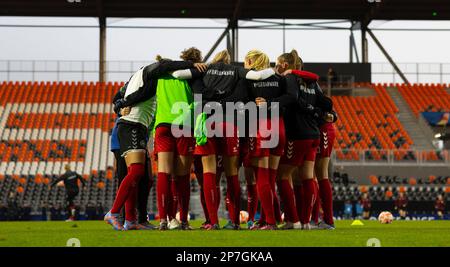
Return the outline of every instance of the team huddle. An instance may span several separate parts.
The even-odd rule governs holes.
[[[113,98],[114,110],[118,116],[111,137],[111,148],[116,160],[115,165],[119,186],[113,206],[104,218],[115,230],[192,229],[188,222],[190,194],[190,177],[193,169],[200,188],[200,198],[206,220],[201,228],[207,230],[219,230],[220,180],[224,173],[227,182],[226,203],[229,219],[224,229],[240,230],[240,210],[241,188],[238,174],[242,167],[245,175],[247,190],[248,229],[255,230],[298,229],[334,229],[331,185],[328,178],[328,167],[335,134],[334,123],[337,119],[331,98],[325,95],[320,88],[317,75],[303,70],[303,63],[295,50],[278,56],[275,68],[271,68],[268,56],[261,51],[253,50],[247,53],[243,67],[231,64],[230,55],[226,50],[218,53],[209,64],[202,63],[201,52],[195,48],[188,48],[181,53],[181,62],[158,57],[157,61],[138,70]],[[157,228],[147,221],[147,199],[152,186],[151,161],[156,161],[157,169],[156,191],[160,224]],[[152,154],[146,149],[151,135],[154,142]],[[260,218],[255,222],[255,216],[260,202],[261,206]]]

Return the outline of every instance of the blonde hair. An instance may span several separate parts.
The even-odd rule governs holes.
[[[254,69],[259,71],[260,70],[266,69],[270,67],[270,62],[269,58],[266,54],[261,51],[257,50],[252,50],[247,53],[247,54],[245,58],[246,61],[251,60],[250,68]]]
[[[221,62],[226,64],[230,64],[231,60],[231,57],[228,51],[229,50],[223,50],[216,54],[211,63],[216,63]]]
[[[290,53],[285,53],[281,55],[278,57],[278,61],[282,62],[286,62],[288,65],[288,69],[295,69],[302,70],[303,68],[303,62],[301,58],[299,57],[298,52],[294,49],[292,49]]]

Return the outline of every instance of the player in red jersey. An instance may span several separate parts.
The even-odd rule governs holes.
[[[286,93],[285,78],[279,75],[274,75],[264,80],[258,81],[248,81],[246,85],[248,92],[248,101],[255,102],[258,107],[258,120],[256,136],[248,138],[248,149],[250,159],[256,175],[256,184],[258,191],[258,195],[262,206],[262,210],[260,224],[264,223],[267,225],[260,225],[258,229],[276,229],[276,223],[281,221],[281,216],[280,205],[276,191],[276,176],[280,158],[283,153],[286,140],[284,122],[282,115],[283,109],[294,99]],[[253,50],[248,52],[245,59],[245,68],[259,70],[270,68],[269,59],[263,52],[257,50]],[[270,139],[277,141],[269,147],[269,143]],[[263,108],[267,108],[268,114],[266,115]]]
[[[444,219],[445,209],[445,202],[442,195],[438,195],[434,205],[436,213],[439,219]]]
[[[157,189],[158,209],[160,217],[160,230],[170,229],[166,218],[168,214],[176,213],[178,205],[180,208],[180,226],[173,217],[172,219],[175,225],[171,225],[171,229],[179,228],[183,230],[187,230],[191,229],[188,223],[188,218],[190,195],[190,174],[193,157],[195,139],[192,136],[192,113],[193,95],[190,82],[184,79],[192,78],[192,75],[188,76],[182,76],[182,70],[174,73],[161,76],[158,80],[156,94],[157,109],[156,110],[154,126],[155,136],[155,150],[158,156],[158,172]],[[206,65],[201,63],[202,58],[199,50],[193,47],[183,51],[180,57],[184,60],[186,68],[196,67],[199,72],[206,70]],[[174,112],[174,105],[183,103],[190,108],[187,112],[180,109]],[[178,133],[174,132],[181,129],[183,132]],[[174,177],[175,181],[171,181]]]
[[[369,198],[367,193],[364,193],[361,197],[359,202],[363,209],[363,219],[369,219],[370,215],[371,207],[371,202]]]
[[[213,124],[208,126],[208,132],[216,132],[222,136],[208,136],[206,143],[196,147],[196,154],[202,156],[203,177],[203,181],[206,204],[212,225],[208,229],[219,229],[216,207],[218,199],[216,187],[216,166],[217,162],[216,155],[224,155],[224,168],[227,178],[227,203],[228,209],[232,223],[227,229],[240,229],[239,223],[240,205],[240,185],[238,177],[239,149],[239,141],[237,133],[237,128],[234,122],[225,116],[223,116],[223,121],[217,125]],[[226,115],[226,103],[236,103],[242,100],[241,93],[246,93],[235,89],[238,82],[242,79],[262,80],[274,74],[273,70],[253,71],[236,66],[230,64],[230,54],[225,50],[217,54],[212,63],[208,66],[208,70],[203,77],[203,79],[199,79],[196,87],[194,83],[194,92],[202,93],[203,101],[202,106],[206,109],[211,106],[211,102],[216,105],[219,104]]]
[[[159,78],[166,73],[180,69],[190,67],[192,64],[187,65],[183,62],[166,62],[154,63],[142,68],[131,77],[127,85],[124,96],[114,102],[114,110],[120,110],[121,108],[130,107],[129,114],[121,117],[118,123],[118,135],[121,155],[125,160],[128,169],[127,174],[119,187],[115,200],[111,209],[105,216],[104,220],[111,224],[115,230],[126,230],[139,229],[140,225],[137,222],[136,210],[137,194],[137,185],[145,175],[145,169],[147,149],[147,142],[149,129],[153,123],[156,105],[156,92],[157,82]],[[123,225],[119,220],[120,212],[123,207],[125,207],[125,224]]]
[[[323,116],[320,116],[317,120],[320,132],[320,142],[315,163],[315,173],[317,178],[316,185],[318,189],[318,193],[317,200],[313,208],[313,220],[319,229],[334,229],[333,210],[333,204],[332,189],[329,177],[329,166],[330,158],[333,147],[336,134],[334,124],[337,119],[337,115],[335,111],[323,112]],[[322,208],[323,214],[323,220],[318,224],[318,215],[320,208]]]
[[[402,192],[400,192],[394,204],[396,212],[397,211],[398,211],[400,218],[404,220],[406,217],[407,213],[407,209],[408,201],[404,193]]]
[[[281,159],[279,171],[282,180],[287,180],[291,178],[295,168],[299,168],[299,175],[302,181],[302,191],[301,214],[298,214],[303,229],[307,230],[311,229],[310,223],[313,205],[318,193],[314,180],[314,166],[317,150],[320,143],[320,134],[316,119],[321,116],[322,112],[328,112],[332,110],[332,103],[330,99],[324,96],[317,82],[318,76],[312,73],[304,71],[298,71],[301,67],[301,60],[294,49],[291,53],[282,54],[278,59],[277,70],[281,73],[285,73],[287,88],[287,92],[294,97],[295,103],[289,106],[288,110],[285,114],[285,118],[286,132],[288,139],[284,155]],[[290,213],[296,215],[292,209]]]

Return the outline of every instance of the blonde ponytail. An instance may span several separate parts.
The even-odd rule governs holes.
[[[301,58],[299,57],[298,52],[294,49],[292,49],[290,53],[292,56],[294,60],[293,67],[294,65],[295,69],[302,70],[303,68],[303,62]]]
[[[254,69],[259,71],[260,70],[266,69],[270,67],[270,61],[268,56],[264,53],[258,50],[252,50],[248,52],[245,58],[246,62],[247,60],[251,60],[250,68]]]
[[[211,63],[217,63],[221,62],[226,64],[230,64],[231,62],[231,57],[228,51],[229,50],[223,50],[216,54]]]

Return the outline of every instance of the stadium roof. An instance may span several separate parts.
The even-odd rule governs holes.
[[[0,16],[63,16],[86,17],[132,17],[155,18],[232,18],[235,13],[237,19],[265,18],[270,19],[345,19],[359,21],[376,19],[383,20],[450,20],[450,5],[447,0],[38,0],[1,0],[0,5]]]

